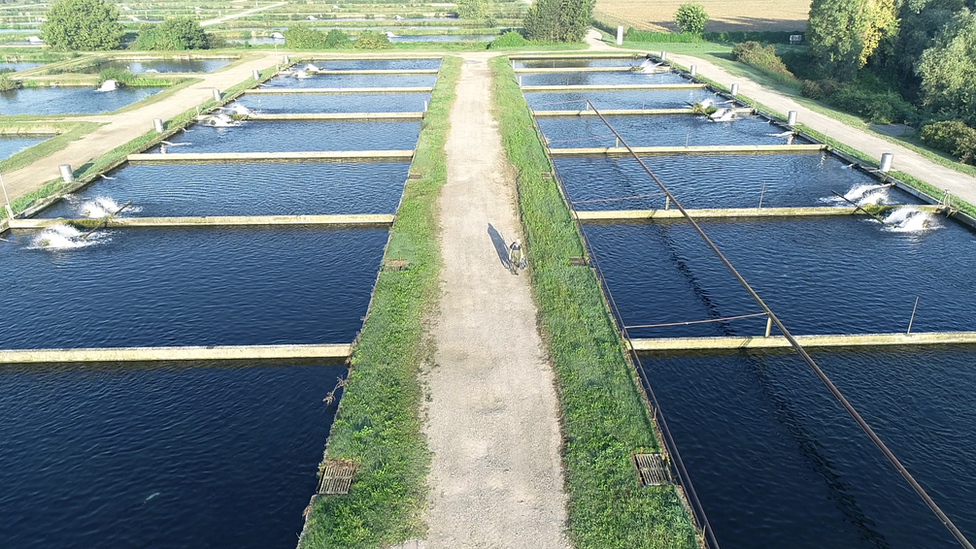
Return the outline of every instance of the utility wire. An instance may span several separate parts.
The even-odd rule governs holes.
[[[667,195],[707,245],[753,299],[765,312],[791,345],[868,437],[956,539],[961,546],[967,549],[975,549],[969,541],[888,448],[880,438],[826,375],[779,319],[728,260],[677,200],[667,187],[660,181],[598,110],[588,101],[590,106],[638,162],[644,170]]]

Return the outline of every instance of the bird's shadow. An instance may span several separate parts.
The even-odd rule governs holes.
[[[509,269],[508,249],[508,245],[500,233],[489,222],[487,231],[490,238],[500,261],[503,266]]]

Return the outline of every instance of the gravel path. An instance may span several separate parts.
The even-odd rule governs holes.
[[[432,454],[427,549],[472,547],[483,548],[536,549],[569,547],[566,537],[566,505],[561,462],[561,438],[554,381],[536,325],[537,311],[531,299],[527,274],[511,275],[503,262],[507,244],[517,235],[513,171],[505,159],[496,122],[491,115],[491,77],[486,54],[467,54],[451,116],[451,128],[447,144],[448,178],[439,202],[443,261],[439,315],[432,330],[437,346],[434,365],[427,373],[430,397],[426,430]]]

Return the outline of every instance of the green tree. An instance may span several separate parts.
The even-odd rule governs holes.
[[[326,48],[326,42],[327,34],[313,29],[309,26],[304,24],[297,24],[288,28],[283,34],[285,38],[285,47],[292,49],[322,49]]]
[[[707,22],[709,18],[703,6],[692,3],[687,3],[680,6],[676,12],[674,17],[676,25],[682,33],[701,34],[704,30]]]
[[[488,13],[490,8],[488,0],[456,0],[456,10],[459,18],[464,19],[484,19]]]
[[[99,0],[60,0],[51,7],[41,28],[42,38],[52,49],[63,51],[81,50],[86,51],[111,50],[119,47],[124,33],[123,27],[118,21],[118,9]]]
[[[386,49],[390,47],[391,43],[389,39],[383,32],[375,31],[363,30],[357,37],[353,45],[355,49]]]
[[[897,31],[894,0],[813,0],[810,10],[807,31],[807,39],[810,45],[810,53],[829,74],[843,80],[849,80],[865,65],[884,37],[894,35]]]
[[[926,49],[922,55],[917,71],[922,81],[923,104],[930,107],[947,116],[963,121],[971,126],[976,126],[976,14],[964,8],[936,39],[932,47]]]
[[[547,42],[581,42],[586,33],[592,16],[593,6],[593,0],[537,0],[527,11],[522,23],[527,36],[531,40]]]
[[[211,45],[210,37],[204,31],[197,21],[187,16],[169,18],[159,25],[141,24],[139,34],[131,49],[144,50],[154,50],[177,51],[200,49],[209,49]]]
[[[934,39],[953,18],[955,14],[963,7],[963,0],[904,0],[899,9],[899,27],[897,35],[892,37],[890,46],[886,47],[880,65],[886,72],[887,79],[897,84],[900,92],[907,98],[913,101],[920,100],[921,80],[916,71],[924,50],[932,46]]]

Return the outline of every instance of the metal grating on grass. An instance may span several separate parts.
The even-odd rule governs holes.
[[[669,468],[665,462],[662,454],[658,453],[650,454],[632,454],[632,461],[637,473],[641,486],[653,486],[671,484],[672,482]]]
[[[353,477],[357,467],[356,463],[348,460],[326,460],[320,467],[320,479],[317,494],[321,495],[332,494],[348,494]]]

